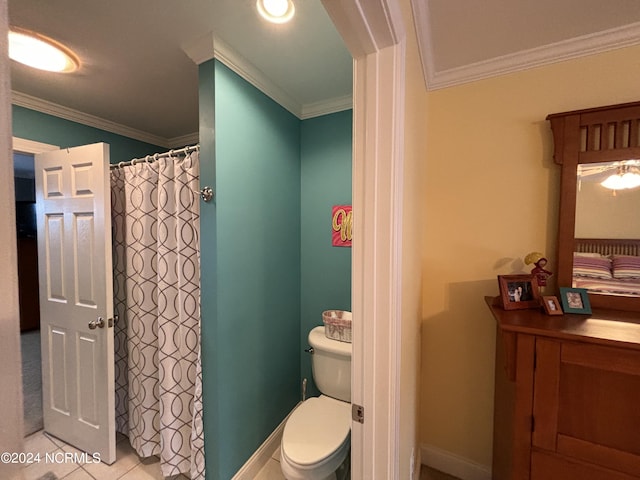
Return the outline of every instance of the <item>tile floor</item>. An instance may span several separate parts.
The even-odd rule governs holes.
[[[279,447],[272,455],[268,462],[259,473],[255,479],[256,480],[286,480],[282,473],[279,460],[280,456]],[[422,465],[421,469],[420,480],[461,480],[459,479],[426,466]]]
[[[43,461],[26,466],[24,470],[25,480],[36,480],[48,472],[52,472],[61,480],[189,480],[183,475],[165,478],[161,473],[158,459],[154,457],[150,459],[140,459],[130,445],[126,437],[118,433],[117,452],[117,461],[111,466],[101,463],[78,463],[61,461],[53,463],[47,463]],[[49,458],[62,459],[65,452],[79,454],[79,451],[58,439],[40,431],[25,438],[25,452],[40,453],[42,458],[46,453],[55,454]],[[267,463],[258,474],[254,480],[286,480],[282,473],[280,466],[280,451],[278,447],[273,453]],[[420,480],[460,480],[441,472],[422,466]]]
[[[140,459],[130,445],[126,437],[118,433],[117,442],[117,460],[113,465],[109,466],[103,463],[75,463],[73,458],[66,462],[63,456],[65,452],[80,454],[81,452],[58,439],[40,431],[25,438],[25,452],[40,453],[42,461],[25,466],[24,473],[25,480],[36,480],[48,472],[52,472],[61,480],[165,480],[161,473],[159,461],[155,456],[149,459]],[[189,480],[185,475],[167,477],[171,480]],[[45,460],[47,453],[54,454],[49,456],[53,461],[48,464]]]
[[[278,447],[273,453],[268,461],[258,474],[254,480],[286,480],[281,470],[280,465],[280,447]]]
[[[52,472],[61,480],[189,480],[185,475],[164,478],[161,473],[158,459],[154,457],[150,459],[140,459],[130,445],[126,437],[117,432],[117,445],[116,462],[111,466],[101,463],[83,463],[65,462],[47,463],[43,461],[26,466],[24,470],[25,480],[36,480],[48,472]],[[25,452],[40,453],[42,459],[48,452],[53,459],[65,459],[61,456],[66,452],[79,454],[81,452],[58,439],[40,431],[25,438]],[[279,456],[280,452],[278,448],[254,480],[285,480],[280,468]]]

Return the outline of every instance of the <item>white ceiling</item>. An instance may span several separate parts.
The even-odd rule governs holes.
[[[11,62],[13,102],[168,147],[191,143],[198,131],[198,84],[196,64],[187,55],[199,41],[215,39],[216,56],[300,118],[347,108],[351,103],[352,65],[350,56],[319,0],[297,0],[294,21],[285,25],[267,24],[257,14],[254,0],[112,0],[108,1],[64,0],[9,0],[9,24],[40,32],[65,44],[81,56],[81,70],[67,75],[39,72]],[[412,0],[427,86],[439,88],[640,42],[640,0],[432,0]]]
[[[490,0],[475,1],[454,0],[411,0],[416,18],[416,26],[426,79],[431,90],[596,53],[640,43],[640,2],[636,0]]]

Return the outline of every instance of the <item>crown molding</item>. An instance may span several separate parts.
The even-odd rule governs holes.
[[[215,44],[218,40],[212,32],[211,32],[190,42],[180,45],[183,51],[196,65],[200,65],[205,62],[215,58]]]
[[[301,120],[346,110],[352,108],[352,95],[309,104],[301,104],[274,83],[260,70],[220,38],[211,33],[202,37],[182,46],[183,51],[198,65],[215,58],[253,86]]]
[[[167,145],[165,145],[169,148],[181,148],[187,146],[194,145],[199,143],[199,135],[198,131],[193,133],[184,135],[167,139]]]
[[[291,113],[300,118],[301,112],[301,105],[276,85],[262,72],[220,38],[209,32],[208,34],[188,44],[183,45],[183,51],[198,65],[214,58],[221,62],[245,80]]]
[[[411,0],[415,26],[425,83],[428,90],[435,90],[551,64],[640,44],[640,22],[577,37],[551,44],[522,51],[455,68],[437,71],[434,62],[434,56],[429,32],[430,18],[426,2],[418,0]]]
[[[353,108],[353,95],[347,95],[345,96],[336,98],[331,100],[318,102],[307,104],[302,106],[302,110],[299,116],[300,120],[304,120],[329,114],[351,109]]]
[[[71,121],[148,143],[169,148],[171,147],[169,139],[123,125],[89,114],[16,91],[12,91],[12,104]]]
[[[182,47],[186,54],[197,64],[216,58],[256,88],[301,120],[346,110],[352,108],[352,99],[351,95],[305,105],[301,105],[271,81],[258,69],[236,52],[222,40],[210,34]],[[199,143],[199,132],[171,138],[166,138],[120,124],[20,92],[12,90],[12,104],[67,120],[166,148],[175,148]]]
[[[411,6],[413,14],[414,26],[417,38],[419,57],[420,57],[423,74],[423,79],[426,87],[428,91],[432,80],[430,72],[435,72],[435,67],[433,63],[434,55],[430,38],[430,32],[429,27],[431,24],[429,10],[427,6],[427,1],[423,0],[411,0]]]

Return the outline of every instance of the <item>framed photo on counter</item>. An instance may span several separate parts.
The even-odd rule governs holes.
[[[563,311],[558,299],[556,296],[542,296],[542,304],[547,315],[562,315]]]
[[[499,275],[498,280],[502,305],[505,310],[536,308],[540,307],[540,298],[539,289],[536,277],[530,274],[521,274],[519,275]]]
[[[565,313],[590,314],[592,313],[587,289],[581,288],[560,287],[560,295],[563,309]]]

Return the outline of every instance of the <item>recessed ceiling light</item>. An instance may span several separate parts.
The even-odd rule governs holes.
[[[37,69],[55,72],[71,72],[75,70],[79,67],[79,62],[76,56],[72,51],[61,44],[45,36],[26,30],[11,27],[9,34],[9,57],[16,61]]]
[[[257,9],[261,16],[272,23],[285,23],[292,19],[295,12],[295,8],[292,0],[257,0]]]

